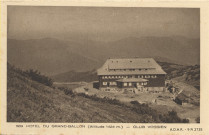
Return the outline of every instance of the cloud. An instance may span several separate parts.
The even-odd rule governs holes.
[[[200,34],[200,13],[199,9],[191,8],[142,8],[112,7],[47,7],[35,6],[37,7],[29,6],[8,6],[8,38],[23,39],[37,38],[52,37],[66,37],[73,35],[82,36],[86,35],[88,37],[92,39],[109,40],[115,40],[121,38],[132,36],[138,37],[141,36],[170,36],[177,35],[194,38],[199,38]]]

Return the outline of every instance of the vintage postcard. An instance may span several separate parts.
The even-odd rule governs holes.
[[[182,134],[207,135],[209,126],[208,113],[208,83],[209,67],[208,62],[209,38],[209,2],[168,2],[150,1],[146,2],[128,1],[102,1],[98,2],[88,1],[71,2],[67,1],[58,2],[32,1],[23,1],[1,1],[1,134],[29,134],[33,135],[52,134],[150,134],[160,135],[164,134],[177,135]]]

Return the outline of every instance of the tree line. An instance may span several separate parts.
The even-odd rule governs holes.
[[[32,69],[27,70],[23,70],[19,68],[17,68],[13,65],[12,65],[9,63],[7,63],[7,69],[10,70],[14,70],[24,76],[29,78],[34,81],[36,81],[43,84],[47,86],[50,86],[50,88],[53,84],[53,80],[47,76],[44,75],[40,73],[40,71]]]

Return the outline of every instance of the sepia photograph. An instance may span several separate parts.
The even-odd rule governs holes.
[[[7,8],[7,91],[6,120],[8,123],[17,122],[24,123],[28,122],[53,123],[197,123],[201,123],[200,116],[200,8],[166,7],[128,7],[76,6],[33,6],[9,5]]]

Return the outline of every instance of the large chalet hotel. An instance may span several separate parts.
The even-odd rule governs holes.
[[[123,58],[119,59],[107,59],[103,66],[97,70],[97,72],[99,80],[99,89],[104,90],[108,90],[131,91],[136,93],[140,91],[163,91],[165,88],[165,76],[166,74],[161,67],[153,58]]]

